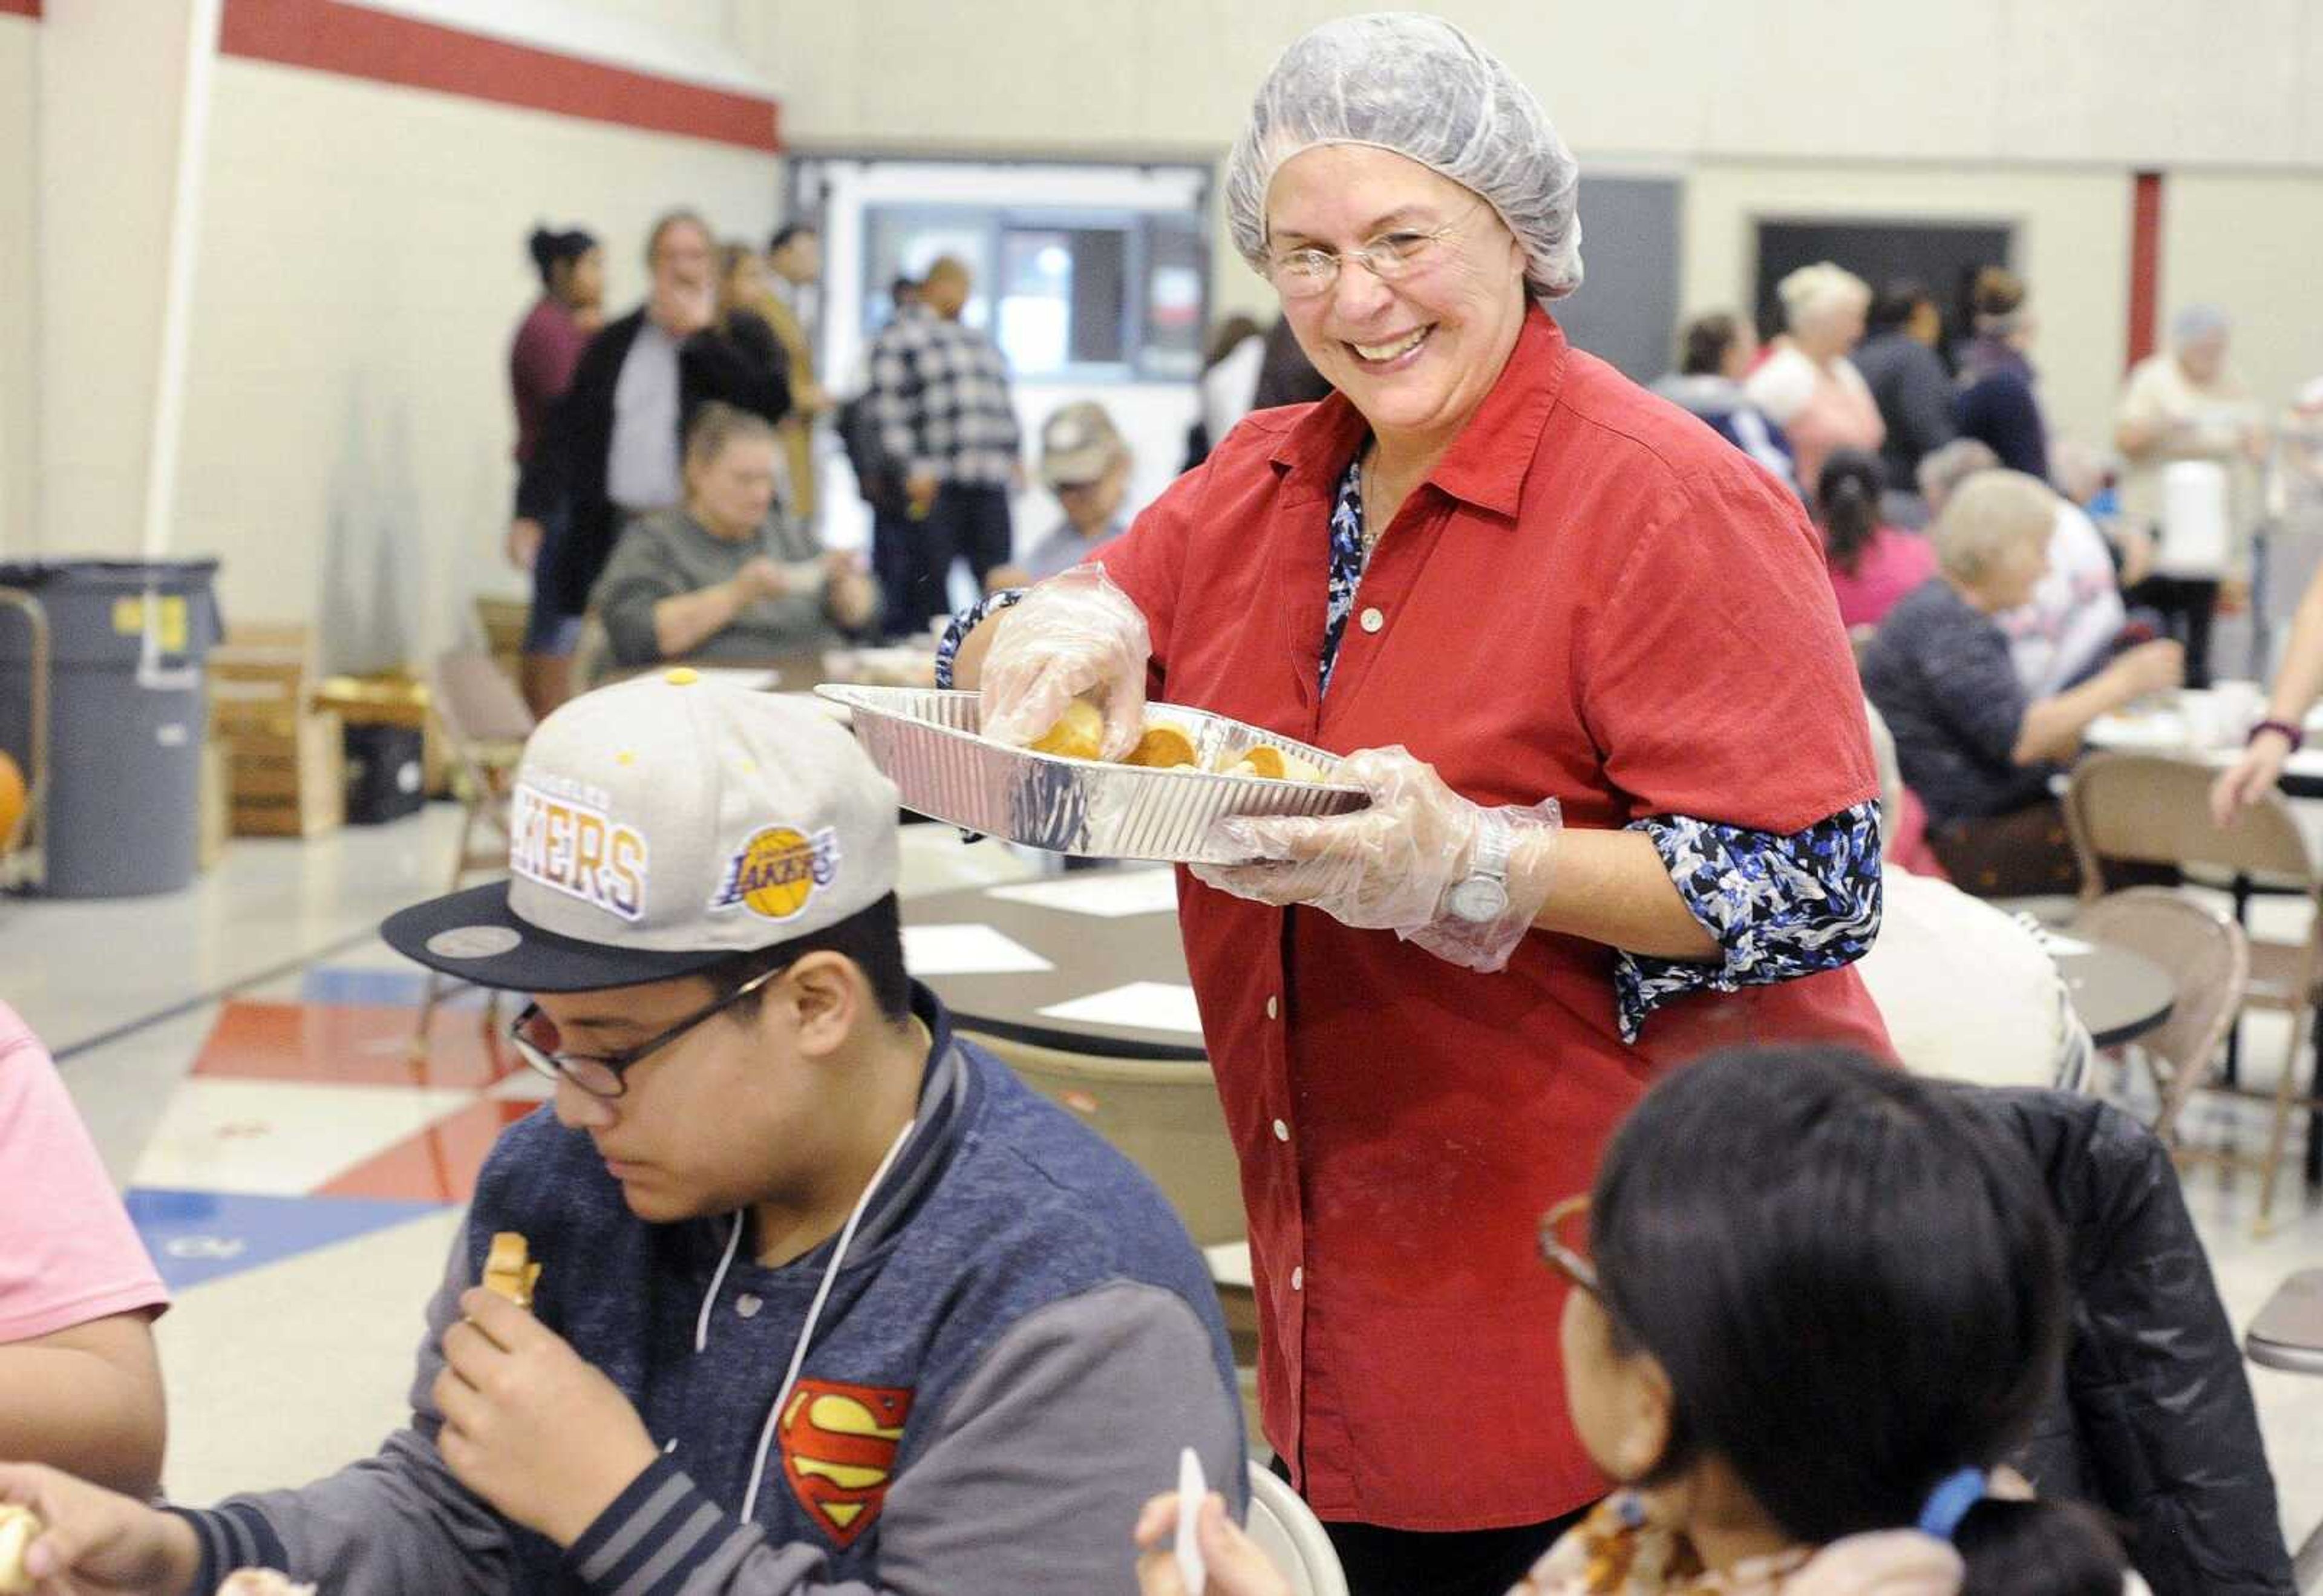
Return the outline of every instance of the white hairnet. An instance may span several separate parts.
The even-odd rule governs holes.
[[[1579,169],[1536,98],[1505,67],[1447,22],[1418,13],[1385,13],[1336,20],[1313,29],[1282,53],[1258,92],[1250,120],[1230,155],[1225,187],[1235,244],[1253,265],[1262,265],[1267,245],[1266,195],[1281,165],[1307,149],[1330,144],[1364,144],[1402,155],[1470,189],[1490,203],[1527,251],[1526,283],[1538,298],[1553,298],[1573,292],[1583,278],[1575,196]]]

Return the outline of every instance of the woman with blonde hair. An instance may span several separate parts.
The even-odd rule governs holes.
[[[757,414],[712,401],[701,408],[688,431],[684,467],[684,503],[638,518],[625,530],[591,598],[590,613],[603,627],[611,668],[630,671],[665,661],[761,663],[780,656],[813,653],[871,628],[877,618],[879,592],[850,554],[822,550],[809,528],[787,515],[775,500],[779,454],[776,428]]]
[[[1744,385],[1748,397],[1782,427],[1794,449],[1799,487],[1813,500],[1823,462],[1834,449],[1845,447],[1878,452],[1887,431],[1869,386],[1846,356],[1862,338],[1872,291],[1860,278],[1824,261],[1792,271],[1777,285],[1786,331],[1773,343],[1772,353]]]

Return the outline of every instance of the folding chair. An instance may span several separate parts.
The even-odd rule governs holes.
[[[2074,932],[2142,954],[2170,971],[2177,986],[2176,997],[2166,1022],[2132,1043],[2153,1074],[2162,1104],[2151,1128],[2165,1143],[2177,1148],[2176,1125],[2193,1091],[2206,1081],[2245,997],[2249,978],[2248,939],[2231,917],[2180,892],[2162,887],[2135,887],[2105,896],[2084,907],[2073,923]]]
[[[2291,1041],[2276,1088],[2271,1095],[2238,1091],[2236,1095],[2272,1098],[2274,1112],[2266,1151],[2259,1162],[2263,1182],[2257,1228],[2267,1230],[2294,1107],[2318,1105],[2297,1089],[2298,1069],[2312,1034],[2323,962],[2323,878],[2284,798],[2268,793],[2226,830],[2216,827],[2208,806],[2213,772],[2199,763],[2144,754],[2098,753],[2087,756],[2071,773],[2063,806],[2083,879],[2082,900],[2092,903],[2103,894],[2107,862],[2212,870],[2297,891],[2319,906],[2304,942],[2250,939],[2245,1006],[2289,1013],[2293,1018]],[[2250,1161],[2239,1155],[2191,1154],[2244,1166]]]
[[[460,891],[474,876],[505,871],[510,839],[508,813],[510,785],[520,751],[535,723],[531,711],[498,663],[488,654],[465,649],[442,655],[430,674],[432,711],[436,715],[456,774],[464,816],[447,890]],[[433,971],[428,976],[414,1038],[414,1051],[425,1051],[429,1024],[443,997],[447,978]],[[497,1020],[498,993],[487,1004],[485,1025],[489,1030]]]

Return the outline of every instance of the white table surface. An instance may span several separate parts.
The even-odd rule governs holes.
[[[2111,751],[2146,753],[2199,762],[2221,770],[2234,765],[2244,744],[2239,737],[2227,743],[2196,746],[2190,735],[2188,719],[2181,707],[2184,701],[2208,697],[2196,690],[2187,690],[2099,717],[2085,731],[2085,740],[2090,747]],[[2323,781],[2323,705],[2305,719],[2310,744],[2286,761],[2285,775],[2294,777]]]

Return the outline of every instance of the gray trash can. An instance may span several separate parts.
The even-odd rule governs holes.
[[[0,564],[0,583],[33,592],[46,611],[51,650],[42,891],[64,897],[125,896],[178,890],[192,881],[196,867],[200,756],[207,719],[202,664],[219,634],[213,589],[216,560],[148,562],[80,561]],[[29,741],[32,653],[29,624],[15,611],[0,610],[0,746],[23,763]]]

